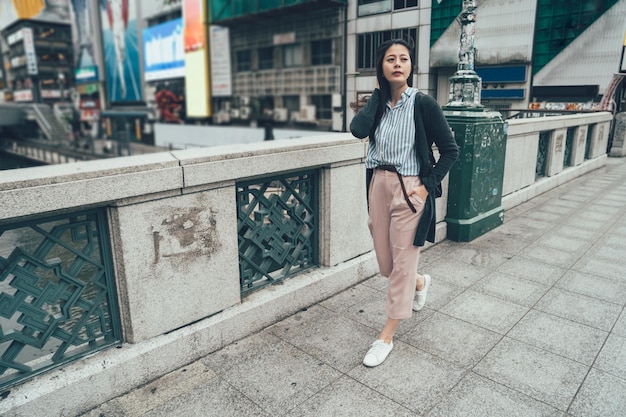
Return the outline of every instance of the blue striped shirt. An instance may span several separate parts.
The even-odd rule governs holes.
[[[419,176],[419,164],[415,148],[415,128],[414,117],[415,95],[418,90],[409,86],[402,94],[400,99],[392,109],[390,101],[387,102],[386,109],[375,131],[375,142],[370,141],[366,161],[366,168],[374,168],[380,165],[394,165],[397,171],[404,176]]]

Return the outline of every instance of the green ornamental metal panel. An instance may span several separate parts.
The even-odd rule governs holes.
[[[237,183],[238,235],[241,294],[245,295],[264,286],[281,281],[299,272],[318,265],[318,180],[319,176],[317,171],[306,172]]]
[[[87,212],[0,226],[0,387],[5,388],[23,381],[40,373],[121,341],[121,331],[106,219],[104,210],[92,210]]]

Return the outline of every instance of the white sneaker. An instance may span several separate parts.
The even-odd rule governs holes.
[[[431,281],[430,275],[424,274],[424,287],[419,291],[415,291],[415,299],[413,305],[413,311],[417,311],[421,310],[424,306],[426,301],[427,294]]]
[[[380,365],[387,357],[393,348],[393,342],[387,344],[382,340],[377,340],[373,342],[363,360],[363,365],[370,367],[374,367]]]

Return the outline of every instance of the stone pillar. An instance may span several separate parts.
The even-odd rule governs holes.
[[[626,112],[621,112],[623,113],[618,113],[615,117],[615,125],[612,144],[610,151],[609,156],[616,157],[622,157],[626,156]]]

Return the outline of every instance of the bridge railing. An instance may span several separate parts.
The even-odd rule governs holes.
[[[367,144],[345,133],[322,136],[158,153],[0,172],[0,357],[0,385],[11,389],[0,403],[0,411],[35,415],[44,409],[63,409],[72,416],[178,368],[377,273],[377,268],[367,225],[364,161]],[[502,204],[508,209],[566,181],[605,164],[610,113],[509,121]],[[445,239],[446,186],[438,203],[437,241]],[[545,141],[545,168],[538,172],[540,140]],[[570,150],[566,152],[567,130],[572,128]]]

